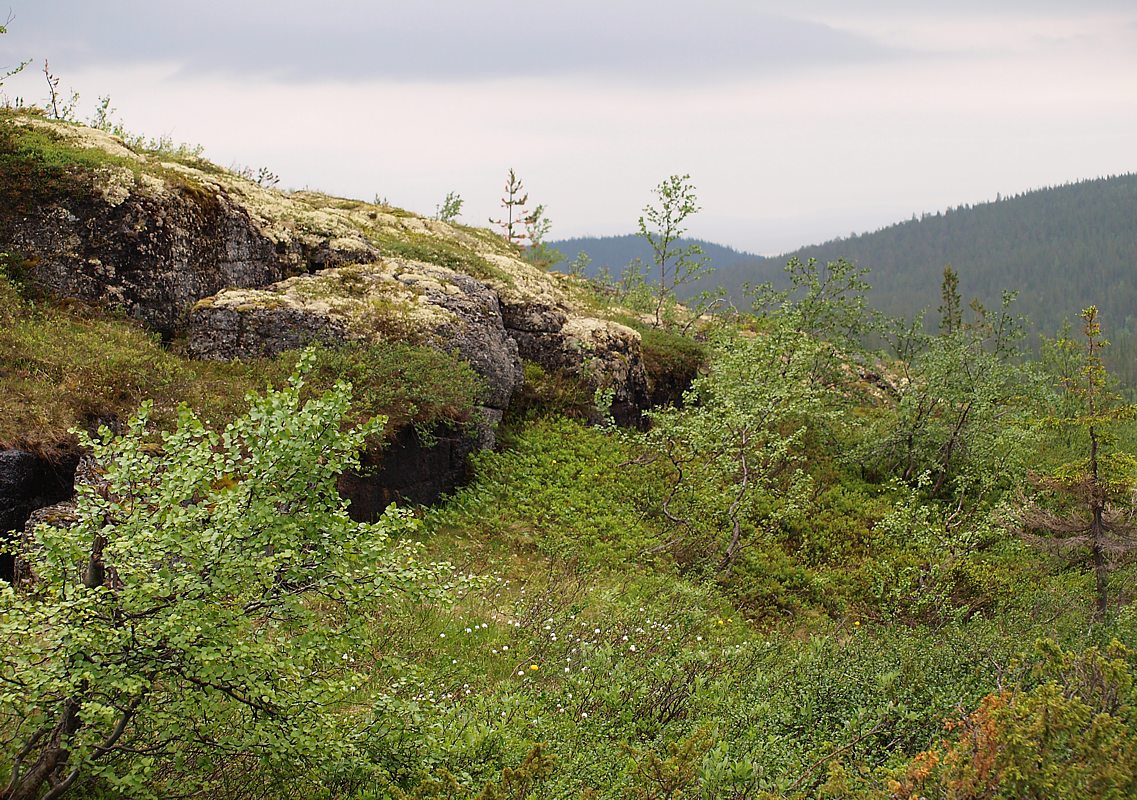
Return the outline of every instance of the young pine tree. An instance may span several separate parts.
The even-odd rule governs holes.
[[[1080,344],[1063,337],[1053,347],[1073,358],[1076,367],[1059,378],[1063,395],[1062,412],[1045,420],[1046,427],[1073,435],[1073,444],[1080,451],[1077,457],[1048,474],[1034,476],[1037,495],[1023,513],[1024,537],[1033,544],[1081,554],[1090,563],[1095,579],[1095,618],[1104,621],[1109,605],[1109,573],[1114,562],[1137,551],[1137,525],[1134,521],[1133,491],[1137,486],[1137,459],[1118,448],[1117,427],[1137,416],[1137,405],[1124,404],[1109,387],[1109,376],[1100,355],[1108,343],[1102,336],[1097,307],[1091,306],[1081,313],[1084,342]]]
[[[496,220],[490,217],[489,222],[501,228],[504,238],[511,244],[521,245],[527,240],[526,220],[530,216],[525,207],[528,202],[528,195],[525,191],[521,180],[511,167],[508,173],[501,204],[504,210],[503,217]]]

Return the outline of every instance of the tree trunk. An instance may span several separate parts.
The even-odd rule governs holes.
[[[49,740],[41,749],[38,757],[27,772],[19,773],[19,762],[13,766],[13,778],[0,800],[35,800],[41,798],[59,798],[69,789],[75,778],[74,772],[66,776],[62,775],[68,766],[69,754],[64,744],[80,727],[79,704],[68,698],[63,705],[62,717],[52,732]],[[46,786],[51,787],[46,795],[41,795],[41,790]]]
[[[1096,597],[1095,620],[1104,623],[1108,608],[1108,567],[1105,556],[1104,547],[1106,531],[1103,519],[1103,505],[1095,499],[1091,527],[1092,540],[1091,549],[1092,561],[1095,578]]]

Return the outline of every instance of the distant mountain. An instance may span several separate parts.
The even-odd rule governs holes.
[[[712,281],[738,298],[743,284],[779,279],[785,262],[792,256],[828,261],[843,258],[870,269],[871,303],[886,313],[908,316],[927,308],[934,324],[943,267],[950,263],[959,274],[961,294],[967,299],[976,297],[989,306],[997,305],[1004,288],[1018,292],[1017,309],[1038,332],[1052,334],[1064,320],[1075,319],[1081,309],[1093,303],[1099,307],[1105,334],[1113,343],[1110,361],[1129,385],[1137,385],[1137,174],[1126,174],[1037,190],[989,202],[923,215],[876,231],[805,247],[782,256],[766,258],[704,243],[716,271]],[[634,236],[576,239],[552,244],[571,258],[580,249],[593,256],[594,265],[611,264],[614,273],[631,258],[650,256]]]
[[[632,234],[605,237],[579,237],[550,242],[550,246],[563,254],[566,259],[556,267],[564,270],[582,253],[587,254],[590,260],[586,273],[593,278],[605,270],[614,278],[618,278],[625,267],[638,257],[646,266],[652,264],[652,249],[642,237]],[[738,287],[746,280],[743,276],[760,269],[768,269],[771,259],[700,239],[681,239],[676,244],[681,247],[693,244],[699,244],[715,271],[713,278],[698,287],[695,291],[720,285],[723,275],[739,276]]]

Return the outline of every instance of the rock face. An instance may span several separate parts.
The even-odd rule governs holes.
[[[478,448],[480,442],[467,431],[459,427],[445,426],[436,429],[426,439],[412,427],[403,428],[380,454],[364,453],[361,469],[341,476],[338,485],[339,493],[350,502],[349,511],[352,518],[359,521],[375,521],[391,502],[429,504],[436,501],[441,495],[451,493],[468,478],[468,456]]]
[[[289,269],[242,211],[221,195],[207,202],[181,191],[168,191],[159,196],[133,195],[116,206],[93,202],[50,208],[25,219],[4,245],[29,256],[33,267],[29,276],[38,284],[56,294],[120,308],[167,337],[173,335],[183,312],[195,301],[230,285],[256,285],[281,279]]]
[[[0,538],[10,541],[22,534],[29,518],[34,511],[66,499],[71,495],[78,455],[64,455],[53,460],[23,450],[0,450]],[[12,555],[4,554],[0,556],[0,579],[11,582],[14,574],[14,561]]]
[[[636,425],[649,399],[638,333],[622,325],[593,317],[579,289],[523,261],[516,249],[491,232],[424,219],[394,208],[305,192],[281,193],[203,162],[134,152],[117,139],[99,131],[29,116],[0,117],[0,155],[16,166],[12,175],[0,176],[0,250],[22,257],[30,283],[58,295],[119,309],[168,338],[188,331],[190,353],[202,359],[269,356],[316,341],[351,342],[410,341],[460,355],[486,382],[481,426],[468,434],[476,446],[492,445],[493,430],[521,383],[521,357],[570,374],[611,395],[617,421]],[[53,161],[18,156],[45,147],[49,140]]]
[[[407,341],[457,353],[484,379],[486,390],[481,402],[488,408],[504,412],[523,375],[516,342],[505,331],[496,294],[482,282],[444,267],[398,259],[381,259],[372,264],[332,268],[310,275],[303,275],[257,290],[229,290],[198,303],[189,314],[189,350],[197,358],[229,359],[272,355],[316,341],[356,341],[372,343],[388,340]]]
[[[606,390],[612,393],[611,414],[618,424],[632,426],[640,424],[642,410],[648,407],[648,386],[641,355],[639,334],[630,328],[610,321],[586,317],[570,317],[555,327],[551,325],[545,330],[511,330],[523,357],[540,365],[545,369],[565,372],[582,378],[595,389]]]
[[[29,280],[58,295],[121,309],[166,336],[173,335],[181,313],[198,299],[231,285],[255,285],[282,279],[291,266],[240,205],[224,192],[209,192],[192,183],[158,175],[143,168],[144,160],[110,137],[88,129],[50,123],[32,118],[21,122],[39,134],[57,137],[61,145],[89,151],[102,146],[108,165],[89,171],[69,170],[67,182],[42,181],[56,189],[31,199],[21,183],[0,182],[0,205],[8,209],[0,215],[0,249],[23,255],[29,267]]]

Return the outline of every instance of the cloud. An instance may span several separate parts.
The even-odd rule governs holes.
[[[434,82],[533,77],[591,77],[651,84],[684,83],[783,74],[821,66],[889,60],[903,56],[901,49],[876,43],[866,36],[763,9],[762,4],[740,0],[622,0],[576,0],[572,3],[547,4],[512,0],[423,0],[381,3],[347,0],[317,5],[299,0],[174,3],[132,0],[96,4],[86,0],[16,0],[13,34],[29,48],[69,68],[161,62],[180,64],[186,74],[209,74],[292,82],[388,80]]]

